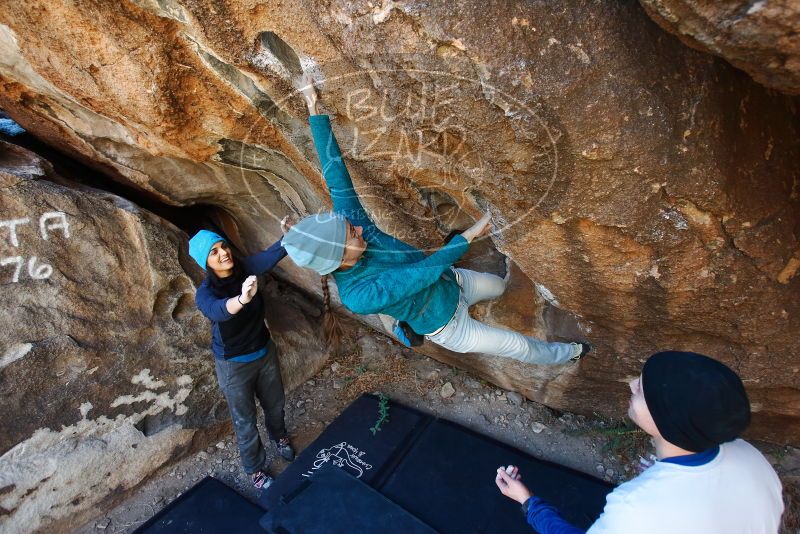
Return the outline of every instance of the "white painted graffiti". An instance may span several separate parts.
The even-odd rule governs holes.
[[[64,237],[70,238],[69,225],[64,212],[48,212],[41,215],[39,219],[39,226],[41,238],[45,240],[49,240],[49,232],[56,229],[62,230]],[[9,228],[9,244],[14,247],[19,247],[19,240],[17,232],[17,227],[31,222],[30,218],[13,219],[4,221],[0,221],[0,228]],[[49,222],[54,220],[57,222]]]
[[[27,265],[26,273],[29,278],[35,280],[43,280],[49,278],[53,272],[53,267],[40,261],[37,256],[32,256],[26,260],[23,256],[18,255],[4,258],[0,262],[0,267],[13,266],[11,283],[19,283],[22,276],[23,268]],[[53,231],[58,230],[62,233],[64,238],[70,238],[69,225],[65,212],[56,211],[43,213],[39,218],[39,234],[42,240],[48,241]],[[0,230],[8,229],[8,244],[15,248],[20,247],[20,240],[18,228],[31,223],[31,219],[27,217],[0,221]]]
[[[41,236],[44,240],[48,240],[49,235],[48,230],[62,229],[65,238],[69,238],[69,226],[64,212],[47,212],[40,217],[39,223]],[[60,222],[48,224],[49,220],[56,220]]]
[[[302,475],[304,477],[309,477],[326,463],[331,462],[334,466],[348,470],[358,478],[362,476],[366,470],[370,470],[373,466],[362,459],[366,453],[344,441],[329,448],[323,448],[317,453],[316,458],[311,469]]]
[[[0,228],[5,227],[9,227],[9,238],[11,246],[18,247],[19,243],[16,231],[16,227],[19,225],[31,223],[29,218],[24,218],[22,219],[14,219],[6,221],[0,221]]]
[[[27,269],[29,277],[35,280],[47,279],[51,276],[53,269],[50,265],[44,264],[36,266],[37,256],[33,256],[27,261],[28,269]],[[14,257],[10,257],[0,260],[0,266],[4,266],[14,264],[16,265],[12,279],[13,284],[19,282],[22,267],[25,263],[24,257],[18,256]]]

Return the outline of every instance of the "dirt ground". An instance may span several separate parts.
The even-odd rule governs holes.
[[[624,422],[559,412],[522,398],[519,394],[499,389],[464,372],[418,354],[360,325],[353,324],[352,334],[340,357],[331,360],[323,371],[287,395],[286,420],[292,442],[298,452],[308,446],[349,403],[363,392],[382,392],[392,400],[448,419],[514,446],[544,460],[555,462],[616,483],[626,481],[639,473],[655,460],[649,439],[642,432],[626,426]],[[75,530],[84,534],[106,532],[115,534],[131,532],[163,507],[207,475],[218,478],[252,500],[258,495],[241,468],[234,435],[230,434],[223,440],[162,470],[140,487],[132,497],[106,514]],[[800,507],[800,450],[755,442],[783,478],[787,505],[782,533],[800,534],[798,514]],[[287,465],[269,444],[268,453],[273,459],[271,470],[277,476]],[[535,493],[535,481],[529,484]]]

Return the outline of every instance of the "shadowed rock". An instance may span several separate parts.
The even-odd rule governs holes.
[[[761,84],[785,93],[795,95],[800,93],[800,4],[793,0],[704,2],[695,0],[640,0],[641,4],[655,22],[689,46],[721,57],[748,73]]]

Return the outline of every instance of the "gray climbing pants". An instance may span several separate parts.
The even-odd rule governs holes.
[[[277,347],[270,339],[267,355],[257,360],[245,363],[225,360],[215,358],[216,372],[220,388],[227,401],[244,470],[250,475],[265,466],[266,454],[257,426],[256,398],[264,411],[266,429],[271,440],[276,441],[286,437],[284,414],[285,397],[277,354]]]
[[[547,342],[506,329],[490,326],[473,319],[468,312],[469,307],[480,301],[496,298],[503,294],[506,287],[504,279],[494,275],[458,268],[454,269],[458,283],[461,288],[460,299],[454,315],[446,325],[434,333],[425,336],[428,340],[449,350],[460,353],[484,353],[514,359],[528,364],[547,365],[557,365],[566,363],[572,358],[580,354],[582,347],[576,343]]]

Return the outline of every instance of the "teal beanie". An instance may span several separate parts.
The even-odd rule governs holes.
[[[209,253],[215,244],[221,241],[227,243],[226,239],[213,232],[206,230],[201,230],[190,239],[189,244],[189,254],[198,264],[203,270],[207,270],[207,261]]]
[[[347,234],[346,220],[343,216],[330,212],[326,212],[306,217],[291,227],[282,240],[283,245],[287,253],[298,266],[310,268],[322,275],[327,275],[337,269],[341,264],[345,248]]]

